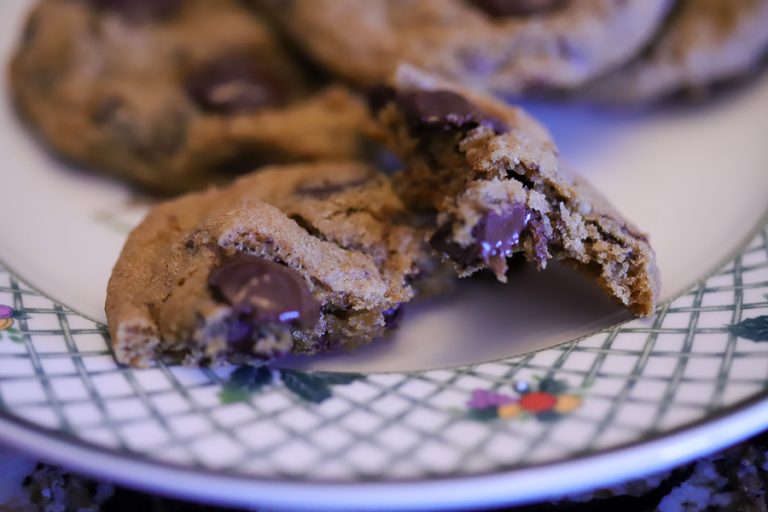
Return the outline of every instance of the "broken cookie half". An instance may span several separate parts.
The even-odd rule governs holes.
[[[341,346],[356,346],[380,335],[396,321],[401,305],[414,297],[412,282],[428,270],[430,263],[423,232],[405,223],[406,215],[387,178],[358,162],[277,166],[243,178],[228,187],[191,194],[156,206],[130,235],[109,282],[106,309],[113,346],[119,362],[141,367],[160,357],[193,365],[268,359],[290,352],[309,354]]]
[[[519,253],[542,270],[550,260],[561,260],[593,276],[604,289],[636,315],[650,315],[655,307],[660,285],[654,253],[646,237],[629,223],[583,180],[564,169],[555,146],[546,130],[523,111],[487,96],[469,91],[429,76],[410,66],[402,66],[390,83],[371,92],[370,100],[375,132],[403,161],[404,170],[394,177],[397,191],[410,208],[436,212],[436,223],[429,239],[431,246],[453,264],[461,276],[468,276],[482,269],[490,269],[500,281],[505,281],[509,257]]]

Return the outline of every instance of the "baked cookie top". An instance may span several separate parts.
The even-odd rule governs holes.
[[[650,47],[639,57],[627,65],[597,80],[587,91],[588,96],[604,101],[618,103],[634,103],[651,102],[681,91],[700,92],[715,83],[752,72],[755,66],[768,51],[768,0],[680,0],[668,23]]]
[[[506,281],[508,258],[520,253],[541,269],[552,259],[563,261],[589,274],[619,302],[638,315],[650,315],[655,307],[660,285],[654,253],[645,236],[582,179],[567,171],[560,160],[556,147],[546,130],[521,110],[493,98],[449,84],[407,66],[401,67],[389,85],[372,94],[371,105],[377,124],[378,136],[404,160],[404,170],[394,177],[398,192],[410,208],[431,210],[437,213],[437,221],[430,239],[431,246],[452,263],[462,277],[483,269],[490,269],[500,281]]]
[[[20,45],[11,65],[11,82],[18,109],[54,150],[72,160],[159,192],[176,192],[197,188],[271,162],[334,159],[356,155],[360,149],[359,128],[365,110],[353,94],[339,86],[319,90],[286,51],[262,19],[239,0],[41,0],[30,14]]]
[[[271,358],[287,352],[312,353],[342,345],[355,346],[383,333],[397,319],[401,305],[414,298],[413,282],[431,267],[422,231],[410,226],[403,206],[390,187],[389,179],[360,163],[346,162],[273,167],[241,178],[228,187],[190,194],[154,207],[142,223],[129,236],[109,282],[106,309],[111,337],[119,362],[142,366],[162,355],[191,364]]]
[[[277,0],[260,0],[270,7],[290,35],[312,56],[329,68],[356,83],[370,85],[384,80],[401,63],[409,63],[466,85],[486,88],[501,94],[514,94],[548,88],[574,88],[592,77],[629,59],[650,39],[667,13],[673,0],[295,0],[288,2]]]

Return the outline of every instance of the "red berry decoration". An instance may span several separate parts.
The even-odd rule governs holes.
[[[527,412],[536,413],[552,410],[556,404],[557,400],[555,396],[545,392],[531,392],[522,396],[519,401],[520,406]]]

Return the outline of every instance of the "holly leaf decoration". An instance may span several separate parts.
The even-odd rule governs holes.
[[[284,369],[279,371],[283,385],[301,399],[313,403],[320,403],[332,396],[331,386],[349,384],[357,380],[363,379],[365,375],[354,373],[324,372],[306,373],[300,371]],[[272,370],[266,366],[243,365],[232,372],[229,379],[224,385],[219,394],[221,402],[225,404],[249,400],[252,395],[266,386],[272,384]]]
[[[541,380],[538,387],[539,391],[551,394],[556,396],[560,394],[565,393],[568,389],[568,385],[563,381],[548,377]]]
[[[314,372],[312,375],[321,379],[328,385],[342,385],[351,384],[351,383],[364,378],[364,374],[354,373],[332,372]]]
[[[271,371],[268,367],[264,366],[255,367],[250,365],[243,365],[235,370],[230,376],[229,380],[224,385],[219,394],[220,400],[224,404],[246,401],[256,392],[272,382],[272,375]]]
[[[8,336],[8,337],[12,342],[22,344],[26,342],[24,335],[17,329],[12,327],[4,331]]]
[[[222,405],[230,404],[240,402],[247,402],[250,398],[252,393],[247,390],[241,389],[229,388],[225,386],[219,393],[219,398]]]
[[[768,341],[768,315],[764,315],[758,317],[746,319],[734,325],[728,326],[728,330],[735,336],[759,342],[764,342]]]
[[[331,388],[324,378],[315,374],[288,370],[281,370],[281,378],[284,385],[292,392],[302,399],[314,403],[321,403],[332,396]]]
[[[269,368],[265,366],[261,366],[243,365],[235,370],[230,377],[230,383],[237,387],[243,387],[254,390],[259,389],[265,385],[271,383],[272,379],[272,374]]]
[[[546,423],[554,422],[560,419],[562,415],[554,411],[545,411],[536,414],[536,418],[540,421]]]
[[[470,418],[476,420],[482,421],[486,421],[498,418],[498,411],[496,407],[485,407],[487,408],[474,409],[470,409],[467,413]]]

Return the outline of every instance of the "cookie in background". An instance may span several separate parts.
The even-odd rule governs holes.
[[[43,0],[32,11],[10,69],[12,91],[18,110],[49,148],[78,166],[113,176],[151,192],[173,194],[232,179],[236,175],[268,163],[333,159],[355,157],[365,150],[358,136],[365,109],[354,93],[343,87],[319,85],[278,39],[257,13],[235,0],[165,0],[161,1]]]

